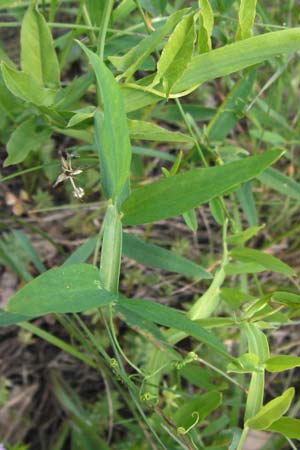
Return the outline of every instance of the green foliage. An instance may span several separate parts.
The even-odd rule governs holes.
[[[4,38],[0,46],[0,140],[7,152],[1,176],[6,209],[19,199],[17,194],[20,184],[27,195],[23,217],[1,215],[0,263],[22,283],[0,313],[0,327],[18,326],[77,358],[103,379],[106,395],[100,390],[97,399],[82,398],[56,373],[51,373],[52,390],[65,413],[61,430],[51,450],[70,449],[185,449],[200,448],[241,450],[250,429],[273,433],[271,448],[284,448],[280,437],[300,440],[298,407],[290,408],[294,397],[294,377],[281,378],[281,372],[300,367],[299,357],[287,352],[293,342],[277,347],[272,333],[281,327],[298,323],[300,300],[295,259],[289,255],[298,246],[299,163],[295,155],[299,143],[297,89],[298,58],[289,56],[300,49],[300,30],[294,23],[294,3],[270,6],[268,2],[221,0],[200,0],[191,2],[160,0],[142,0],[62,2],[33,2],[0,2],[1,11],[5,8],[1,26],[20,27],[20,62],[11,54]],[[38,219],[33,207],[44,210],[74,209],[74,217],[55,225],[53,238],[46,233],[32,222]],[[53,261],[42,258],[33,245],[31,233],[36,233],[59,250]],[[52,313],[65,330],[62,339],[51,329],[28,322]],[[75,198],[70,205],[68,186],[76,190],[76,176],[86,192],[80,204]],[[264,405],[268,373],[276,374],[276,383],[267,394],[275,396]],[[78,238],[82,239],[69,255],[59,243]],[[49,187],[57,178],[63,182],[57,191]],[[54,236],[57,225],[63,227],[62,238]],[[283,23],[291,24],[283,30],[269,32]],[[124,232],[124,226],[148,225]],[[277,244],[286,246],[279,259]],[[59,173],[58,152],[63,156]],[[1,402],[9,401],[4,389]]]

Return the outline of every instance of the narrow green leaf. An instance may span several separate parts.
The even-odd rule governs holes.
[[[94,250],[97,242],[98,236],[94,236],[90,238],[79,247],[65,260],[64,265],[83,263],[87,260]]]
[[[264,228],[264,225],[260,226],[256,226],[248,228],[245,230],[241,232],[231,235],[227,237],[227,243],[230,245],[238,246],[243,244],[253,237],[253,236],[257,235],[260,230]]]
[[[10,138],[7,144],[7,150],[8,156],[4,162],[4,167],[15,164],[17,164],[24,161],[30,152],[42,147],[48,140],[50,138],[51,132],[50,128],[44,128],[39,130],[36,125],[36,121],[35,117],[30,117],[30,118],[21,123],[13,132],[10,136]]]
[[[152,244],[147,243],[138,238],[134,234],[123,233],[123,254],[130,258],[135,260],[144,265],[165,270],[168,271],[182,274],[188,276],[198,277],[206,279],[210,279],[212,278],[211,274],[202,267],[192,261],[181,256],[175,253]]]
[[[294,275],[294,270],[289,266],[281,261],[277,258],[273,256],[263,252],[259,250],[250,249],[246,248],[235,248],[230,251],[231,256],[243,262],[252,262],[260,265],[266,269],[264,270],[269,270],[290,276]]]
[[[186,224],[190,229],[193,233],[196,233],[198,228],[198,223],[197,216],[195,210],[196,209],[192,209],[188,211],[184,213],[183,212],[183,217]]]
[[[49,106],[53,104],[57,92],[55,89],[45,88],[41,86],[29,75],[23,72],[17,71],[8,66],[2,62],[1,67],[3,78],[7,87],[13,95],[25,101],[30,102],[37,106]]]
[[[147,320],[161,325],[167,327],[173,328],[182,331],[188,335],[192,336],[215,350],[228,358],[229,355],[223,346],[215,337],[200,326],[186,317],[186,316],[173,308],[147,300],[135,299],[130,299],[120,298],[120,303],[122,307],[134,312]]]
[[[247,274],[263,272],[265,270],[264,266],[254,262],[238,262],[236,263],[230,263],[226,265],[225,270],[226,274],[228,275]]]
[[[100,113],[96,113],[95,119],[96,133],[95,139],[97,148],[99,153],[101,174],[107,181],[104,187],[105,195],[109,198],[115,198],[120,194],[129,175],[131,156],[131,149],[128,128],[127,119],[120,89],[113,75],[97,55],[89,50],[81,43],[77,41],[79,45],[88,57],[96,76],[97,84],[101,93],[104,111],[104,118],[101,118]]]
[[[252,37],[252,30],[256,13],[256,6],[257,0],[241,0],[240,4],[239,15],[239,23],[237,32],[236,36],[236,40],[246,39]]]
[[[60,77],[60,72],[58,60],[55,52],[53,40],[47,23],[43,15],[37,10],[36,4],[34,1],[29,7],[23,19],[21,30],[21,64],[23,71],[31,76],[39,85],[52,88],[56,88],[59,87]]]
[[[257,215],[255,199],[253,193],[252,186],[252,182],[248,182],[244,184],[236,191],[236,195],[242,209],[244,213],[249,224],[253,227],[257,226],[258,222]]]
[[[132,139],[137,139],[153,141],[157,141],[164,142],[162,141],[171,142],[176,142],[193,144],[194,140],[188,135],[178,132],[173,132],[168,130],[153,123],[144,121],[136,120],[128,120],[129,132]]]
[[[276,356],[272,357],[266,361],[265,360],[265,365],[266,369],[270,372],[279,372],[292,369],[296,367],[300,367],[300,357],[288,355],[278,355],[280,356]]]
[[[38,254],[28,238],[25,233],[20,230],[14,229],[13,228],[12,233],[15,238],[20,244],[22,248],[26,254],[40,273],[44,272],[47,270],[45,266],[41,260]]]
[[[177,93],[187,90],[191,91],[191,87],[195,88],[206,81],[225,76],[251,66],[262,62],[276,55],[293,52],[299,50],[300,46],[300,28],[293,28],[291,29],[268,33],[242,40],[194,57],[188,66],[182,77],[173,87],[172,92]]]
[[[282,194],[297,200],[300,201],[300,184],[295,181],[277,170],[272,168],[268,168],[258,176],[258,179],[264,184],[272,188]]]
[[[108,292],[101,287],[98,269],[92,265],[84,264],[75,264],[52,269],[39,276],[27,284],[14,295],[13,295],[8,304],[8,311],[12,313],[28,316],[32,318],[44,315],[50,313],[60,313],[79,312],[109,304],[116,300],[116,296]]]
[[[136,190],[129,196],[123,205],[123,210],[124,216],[123,223],[127,225],[133,225],[155,221],[178,215],[183,213],[231,190],[233,190],[241,183],[249,180],[257,175],[281,156],[281,152],[277,150],[273,150],[263,154],[246,158],[221,166],[212,167],[203,169],[194,169],[188,172],[175,175],[147,185]]]
[[[157,64],[157,72],[151,86],[155,86],[162,80],[167,95],[168,97],[170,91],[174,84],[182,75],[191,59],[193,52],[195,38],[194,21],[194,13],[191,13],[183,18],[176,27],[163,50],[160,58]]]
[[[199,0],[199,20],[198,43],[198,51],[201,55],[201,53],[205,53],[211,50],[211,38],[214,22],[214,17],[212,8],[209,0]]]
[[[108,58],[112,63],[118,70],[123,72],[122,77],[129,79],[140,66],[162,41],[166,35],[176,24],[189,9],[182,9],[184,10],[177,11],[169,17],[165,24],[156,30],[149,36],[141,40],[138,45],[134,47],[128,52],[122,56],[112,56]]]
[[[272,294],[272,298],[276,301],[280,303],[284,304],[290,307],[299,307],[300,303],[300,295],[298,294],[293,293],[285,291],[277,291]]]
[[[291,439],[296,439],[300,440],[300,419],[298,419],[287,417],[282,417],[278,420],[277,420],[270,425],[266,430],[268,431],[275,432],[279,433]]]
[[[283,416],[283,415],[289,408],[294,396],[295,390],[291,387],[285,391],[282,395],[272,400],[265,405],[255,416],[251,418],[246,421],[246,425],[251,429],[259,430],[263,430],[269,428],[272,424]]]

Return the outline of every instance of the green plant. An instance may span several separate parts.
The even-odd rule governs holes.
[[[28,282],[12,297],[0,316],[1,326],[16,324],[94,367],[104,379],[108,378],[140,430],[133,445],[146,445],[150,448],[195,448],[242,449],[249,430],[264,430],[281,434],[293,445],[291,439],[300,439],[300,419],[285,415],[293,401],[294,391],[291,387],[263,406],[266,372],[279,372],[300,366],[300,357],[285,355],[270,356],[267,332],[298,319],[300,298],[294,269],[262,249],[247,248],[246,243],[260,232],[253,186],[268,186],[286,196],[293,206],[299,201],[300,185],[280,171],[280,167],[293,159],[293,150],[283,151],[291,129],[278,118],[275,106],[265,104],[253,90],[258,77],[257,65],[269,60],[272,73],[286,70],[285,55],[300,49],[300,28],[292,28],[252,35],[256,11],[256,1],[244,2],[200,0],[181,10],[182,2],[124,0],[117,5],[111,0],[102,2],[82,1],[68,32],[53,41],[49,26],[60,27],[53,21],[57,6],[56,1],[42,2],[40,12],[35,1],[28,6],[21,24],[21,70],[4,54],[1,66],[1,91],[9,106],[5,119],[16,129],[8,136],[3,136],[8,154],[4,166],[24,163],[26,168],[12,176],[45,168],[43,156],[38,156],[41,165],[31,168],[33,158],[56,132],[84,142],[75,146],[83,161],[94,162],[96,152],[100,171],[102,210],[106,213],[97,236],[93,236],[59,267],[46,271],[23,232],[14,232],[24,251],[41,274],[33,280],[22,260],[16,261],[9,254],[7,237],[1,244],[1,259]],[[147,224],[182,215],[189,231],[197,232],[197,208],[208,203],[220,235],[219,258],[210,257],[215,269],[210,270],[174,252],[127,232],[123,228]],[[183,312],[151,300],[127,298],[119,290],[122,254],[143,264],[203,281],[204,292]],[[67,422],[66,431],[72,430],[73,449],[79,442],[87,448],[109,448],[84,409],[80,409],[74,395],[55,378],[56,394],[71,417],[72,425]],[[183,100],[205,82],[221,78],[228,94],[216,110],[205,108],[196,112],[208,119],[208,124],[200,129],[192,105]],[[115,323],[119,317],[142,337],[145,352],[137,358],[122,348]],[[161,178],[138,187],[138,177],[131,177],[131,167],[144,177],[142,156],[159,158],[169,163]],[[29,321],[50,313],[56,314],[73,339],[69,344]],[[88,71],[64,86],[60,83],[69,56],[79,51]],[[97,307],[96,318],[106,330],[113,356],[79,314]],[[240,119],[246,116],[253,125],[248,135],[238,139],[239,145],[225,141]],[[258,274],[267,270],[284,276],[291,282],[285,290],[260,282]],[[155,123],[160,108],[166,108],[168,123],[182,122],[185,130],[172,131]],[[172,144],[175,153],[131,144],[131,140]],[[237,26],[222,40],[222,16],[228,20],[235,14]],[[234,334],[240,334],[238,351],[230,352],[222,342]],[[123,31],[117,27],[131,13],[137,23]],[[166,15],[154,31],[149,28],[150,16]],[[272,131],[265,131],[261,118],[267,109]],[[258,10],[263,26],[266,22],[267,10],[260,4]],[[126,35],[138,38],[135,45],[122,43]],[[132,31],[144,27],[148,35],[136,36]],[[83,191],[73,185],[74,198],[82,197]],[[282,135],[273,131],[278,121],[283,128]],[[122,444],[116,437],[111,444],[121,450]],[[188,351],[179,343],[190,338]],[[76,173],[70,171],[63,176],[72,180]],[[221,46],[212,50],[212,37]],[[193,394],[184,389],[188,382],[193,388]],[[87,103],[87,94],[92,94],[93,104]],[[93,264],[84,263],[94,253]],[[132,434],[131,422],[123,426]],[[50,161],[46,167],[60,165]],[[270,168],[279,160],[278,169]],[[296,292],[289,289],[294,282]],[[152,55],[158,60],[155,68]],[[227,405],[234,398],[232,409]]]

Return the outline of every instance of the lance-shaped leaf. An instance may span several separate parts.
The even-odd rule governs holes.
[[[263,183],[277,191],[282,194],[292,198],[299,201],[300,199],[300,183],[296,182],[296,181],[277,170],[272,168],[269,168],[259,175],[258,179]]]
[[[192,59],[181,79],[176,82],[171,92],[180,92],[194,88],[209,80],[224,76],[262,62],[271,57],[279,54],[297,51],[300,47],[300,27],[292,29],[268,33],[242,40],[197,56]]]
[[[8,304],[8,311],[11,313],[22,315],[32,318],[44,315],[50,313],[60,313],[79,312],[109,304],[116,300],[116,296],[103,289],[100,283],[99,272],[97,268],[91,265],[85,264],[74,264],[72,265],[66,265],[49,270],[28,283],[11,298]]]
[[[236,189],[238,185],[256,176],[278,159],[281,155],[281,151],[275,149],[263,154],[250,157],[235,161],[225,165],[201,169],[195,169],[169,177],[147,185],[135,190],[126,200],[123,205],[123,211],[124,215],[123,222],[126,225],[133,225],[156,221],[181,214],[210,200],[225,193]]]
[[[81,43],[77,41],[80,46],[87,56],[95,74],[98,88],[101,94],[104,112],[103,116],[99,111],[95,115],[95,140],[97,149],[99,154],[102,184],[105,195],[109,198],[115,198],[120,194],[129,175],[131,156],[131,147],[130,143],[127,119],[124,106],[123,99],[120,89],[113,75],[110,71],[96,54],[89,50]]]
[[[36,80],[29,75],[27,73],[15,70],[4,63],[2,63],[1,68],[4,81],[7,87],[12,94],[21,99],[34,104],[38,106],[49,106],[54,103],[54,100],[57,93],[57,90],[50,88],[45,88],[40,85]]]
[[[247,248],[238,248],[232,249],[230,253],[232,257],[242,262],[250,262],[258,264],[264,268],[265,270],[269,270],[289,276],[295,275],[292,268],[272,255],[263,252],[259,250]]]
[[[160,58],[157,64],[157,73],[153,81],[152,86],[157,85],[162,79],[167,96],[175,82],[181,77],[192,57],[195,37],[194,22],[194,15],[191,13],[183,18],[176,27],[163,50]]]
[[[23,19],[21,30],[21,65],[24,72],[32,76],[39,85],[56,89],[59,85],[60,77],[60,71],[57,57],[55,52],[53,40],[47,23],[43,15],[38,12],[34,1],[29,7]]]
[[[241,0],[239,12],[239,23],[236,38],[238,40],[250,38],[252,35],[252,30],[256,13],[256,6],[257,0]]]
[[[133,312],[139,316],[151,322],[182,331],[187,335],[192,336],[230,359],[232,359],[224,347],[215,337],[215,336],[207,331],[195,322],[191,320],[186,316],[173,308],[147,300],[120,298],[119,305],[123,308]],[[118,309],[118,302],[116,306]]]
[[[271,426],[266,429],[267,431],[276,432],[281,434],[292,439],[296,439],[300,440],[300,419],[298,419],[287,417],[281,417],[281,418],[274,422],[273,422]]]
[[[295,391],[294,388],[289,388],[280,396],[274,399],[269,402],[253,417],[247,420],[246,424],[249,428],[257,430],[261,430],[266,429],[272,425],[272,423],[276,421],[282,417],[284,413],[288,410],[293,399]]]
[[[198,43],[198,50],[200,54],[207,52],[211,50],[211,36],[213,28],[214,21],[214,17],[212,8],[210,4],[209,0],[199,0],[199,20]]]
[[[147,243],[132,234],[127,233],[123,233],[123,252],[126,256],[139,262],[144,265],[169,271],[171,272],[180,273],[184,275],[208,279],[209,279],[213,276],[202,267],[190,260],[170,251],[153,244]]]
[[[132,139],[137,139],[164,142],[162,141],[173,142],[178,142],[194,144],[194,140],[188,135],[179,132],[175,132],[168,130],[153,123],[145,121],[135,120],[128,120],[129,128],[129,132]]]

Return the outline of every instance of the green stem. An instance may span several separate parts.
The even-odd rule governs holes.
[[[245,427],[242,433],[236,450],[243,450],[243,447],[249,431],[249,428]]]
[[[122,225],[119,212],[118,211],[116,205],[110,204],[106,211],[103,227],[103,239],[101,252],[100,269],[100,278],[103,288],[113,293],[118,294],[118,289],[122,247]]]
[[[106,35],[108,30],[108,26],[111,14],[113,8],[114,0],[106,0],[101,20],[100,30],[98,35],[97,48],[97,53],[102,61],[104,58],[104,46],[105,48]]]

